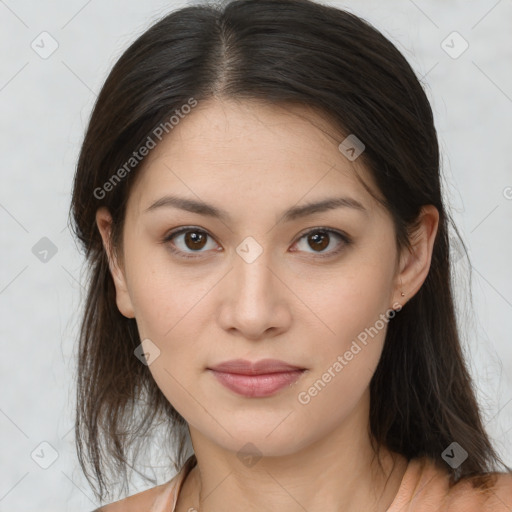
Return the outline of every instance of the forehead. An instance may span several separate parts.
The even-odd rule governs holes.
[[[210,161],[229,159],[246,161],[249,155],[244,151],[251,150],[250,156],[261,161],[267,161],[270,151],[275,158],[279,152],[286,158],[312,156],[321,157],[338,145],[340,136],[329,122],[312,109],[302,105],[272,105],[256,100],[224,100],[212,99],[201,103],[175,125],[152,152],[147,160],[147,165],[169,153],[175,155],[180,152],[173,149],[187,150],[187,156],[207,156]],[[212,146],[216,151],[212,153]]]
[[[371,186],[370,175],[359,162],[347,160],[338,147],[344,136],[315,110],[301,105],[272,106],[258,101],[223,101],[215,99],[200,103],[171,129],[148,155],[137,175],[129,201],[140,212],[164,192],[182,191],[197,198],[216,198],[219,204],[233,203],[235,196],[244,198],[246,207],[253,201],[260,206],[263,197],[269,206],[275,201],[289,203],[311,200],[318,196],[333,195],[334,191],[358,197],[361,201],[371,202],[371,197],[356,177],[356,172]]]

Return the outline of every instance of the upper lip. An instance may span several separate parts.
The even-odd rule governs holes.
[[[283,361],[275,359],[264,359],[254,362],[237,358],[236,360],[229,360],[209,368],[210,369],[215,371],[235,374],[250,375],[256,375],[287,372],[299,370],[304,370],[304,368],[289,364]]]

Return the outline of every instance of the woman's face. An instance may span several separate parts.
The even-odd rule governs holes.
[[[226,449],[236,451],[251,442],[262,455],[289,455],[352,423],[359,428],[368,415],[368,387],[382,351],[388,321],[400,300],[394,227],[391,218],[355,177],[354,164],[367,183],[374,187],[358,160],[350,162],[338,148],[339,141],[328,137],[318,126],[330,129],[324,121],[303,108],[279,109],[256,102],[215,101],[199,104],[150,152],[129,196],[124,229],[123,271],[116,279],[118,307],[126,317],[135,317],[145,352],[149,353],[149,370],[165,396],[195,432]],[[272,377],[240,377],[225,375],[225,381],[238,385],[237,391],[227,386],[211,368],[234,358],[254,362],[264,359],[277,359],[304,370]],[[169,196],[212,206],[193,212],[164,200]],[[302,210],[305,205],[342,198],[337,207]],[[173,231],[185,227],[189,230],[164,241]],[[276,389],[276,382],[289,383]]]

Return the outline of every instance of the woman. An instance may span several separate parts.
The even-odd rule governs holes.
[[[169,14],[139,37],[115,64],[99,95],[84,140],[76,172],[71,209],[75,232],[88,258],[90,278],[80,339],[78,378],[77,449],[83,469],[90,465],[98,482],[97,497],[103,501],[109,491],[107,473],[132,467],[131,447],[143,446],[154,424],[163,424],[168,438],[157,449],[169,453],[174,442],[179,473],[165,483],[98,509],[109,512],[134,510],[219,512],[224,510],[343,511],[510,510],[512,506],[512,474],[497,472],[498,456],[486,435],[459,340],[450,283],[449,226],[454,227],[441,196],[438,143],[430,105],[413,71],[396,47],[371,25],[352,14],[306,0],[238,0],[221,7],[193,6]]]

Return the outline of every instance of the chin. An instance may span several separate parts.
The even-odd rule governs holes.
[[[283,421],[287,414],[275,416],[271,427],[268,422],[230,421],[226,432],[223,428],[216,425],[215,431],[208,431],[202,430],[202,434],[224,450],[236,453],[238,457],[242,459],[246,456],[257,458],[266,457],[277,457],[293,455],[315,440],[311,438],[311,431],[303,426],[305,431],[303,439],[293,422],[287,423],[293,414],[288,419]]]

